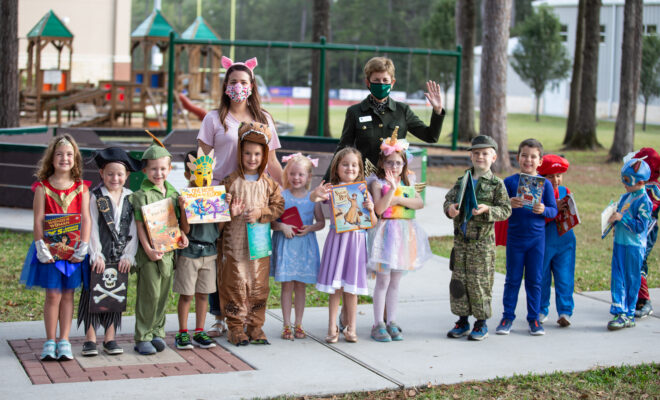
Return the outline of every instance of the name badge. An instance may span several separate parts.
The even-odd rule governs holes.
[[[368,122],[372,121],[372,116],[368,115],[367,116],[363,116],[359,117],[359,123]]]

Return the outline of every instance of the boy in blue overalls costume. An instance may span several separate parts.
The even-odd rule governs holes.
[[[574,307],[573,295],[574,287],[576,238],[572,229],[560,236],[554,219],[547,218],[545,229],[545,246],[541,287],[541,304],[539,316],[539,320],[542,324],[548,319],[551,291],[551,284],[554,276],[556,306],[558,315],[557,323],[562,327],[569,327]],[[563,174],[567,171],[570,164],[565,158],[552,154],[543,156],[543,161],[537,172],[551,182],[554,190],[555,198],[560,200],[569,194],[570,190],[566,187],[561,185],[563,178]]]
[[[647,233],[651,219],[652,204],[645,190],[645,183],[650,177],[650,168],[645,161],[633,158],[625,163],[621,171],[621,178],[627,192],[620,197],[616,213],[611,216],[609,222],[614,224],[614,240],[612,260],[611,285],[612,304],[609,312],[614,316],[607,326],[609,330],[617,330],[627,327],[635,327],[634,315],[641,278],[641,267],[645,256],[647,240]]]

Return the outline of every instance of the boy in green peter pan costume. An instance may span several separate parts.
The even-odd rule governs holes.
[[[178,204],[179,192],[166,180],[171,170],[171,155],[164,147],[161,142],[154,138],[155,142],[144,153],[141,159],[147,161],[142,171],[146,176],[141,185],[140,189],[132,194],[130,200],[133,207],[140,245],[136,257],[136,265],[133,272],[137,272],[136,321],[134,338],[136,342],[135,350],[142,355],[151,355],[164,350],[166,346],[164,339],[165,334],[164,328],[166,316],[165,310],[173,280],[173,269],[175,258],[174,251],[162,252],[153,248],[145,228],[141,207],[148,204],[168,198],[172,199],[177,219],[181,216]],[[188,239],[182,231],[179,245],[183,248],[188,247]]]

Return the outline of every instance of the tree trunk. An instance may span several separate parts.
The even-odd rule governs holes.
[[[3,56],[3,60],[0,63],[0,128],[19,126],[19,97],[18,52],[18,0],[4,0],[0,2],[0,52]]]
[[[602,146],[597,142],[596,131],[597,82],[598,70],[598,61],[600,42],[600,16],[601,0],[586,0],[585,9],[585,35],[584,54],[580,95],[580,104],[577,125],[577,130],[567,145],[568,148],[575,149],[594,149]]]
[[[459,105],[460,109],[458,125],[458,140],[469,142],[476,134],[474,124],[474,84],[473,80],[474,72],[474,56],[476,17],[476,4],[475,0],[461,0],[456,2],[456,13],[455,20],[457,44],[462,45],[462,55],[461,76]]]
[[[536,94],[535,97],[535,122],[540,122],[540,116],[539,118],[540,110],[540,94]]]
[[[498,144],[498,157],[494,167],[497,172],[502,172],[510,167],[506,126],[506,92],[507,70],[508,63],[507,56],[512,0],[501,0],[483,2],[483,21],[490,21],[483,25],[481,68],[480,124],[480,132],[492,136]]]
[[[644,104],[643,121],[642,130],[645,131],[646,131],[646,127],[647,113],[648,100],[646,100],[645,99]]]
[[[615,127],[615,133],[613,142],[609,152],[608,161],[613,162],[620,162],[627,153],[633,151],[636,107],[637,102],[641,69],[642,49],[642,26],[643,0],[626,0],[624,11],[624,24],[622,48],[619,105]]]
[[[577,26],[572,74],[568,115],[565,137],[562,144],[568,144],[577,129],[577,118],[580,108],[580,94],[582,75],[582,71],[584,44],[584,30],[585,0],[580,0],[578,8]]]
[[[327,58],[326,56],[325,75],[325,88],[324,93],[320,94],[320,50],[312,50],[312,90],[310,102],[309,117],[307,128],[305,132],[305,136],[318,136],[318,122],[319,118],[318,107],[319,97],[323,95],[324,107],[324,129],[323,136],[330,137],[330,131],[328,113],[328,77]],[[322,36],[329,37],[330,29],[330,4],[329,0],[314,0],[313,7],[313,42],[319,42]]]

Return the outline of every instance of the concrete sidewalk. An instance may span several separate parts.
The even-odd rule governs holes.
[[[15,339],[44,338],[43,321],[6,323],[0,325],[0,398],[40,398],[57,399],[88,398],[95,393],[103,393],[103,397],[128,399],[138,396],[145,398],[264,398],[286,395],[316,395],[385,389],[431,384],[443,384],[508,376],[515,374],[586,370],[593,367],[660,362],[660,348],[655,345],[660,337],[660,319],[653,317],[638,321],[637,328],[608,333],[605,326],[609,318],[609,291],[575,294],[575,314],[570,328],[558,328],[554,310],[545,325],[546,336],[534,337],[527,333],[525,294],[520,292],[516,321],[509,336],[494,335],[495,326],[501,317],[504,276],[496,273],[493,297],[493,316],[489,321],[490,337],[482,342],[470,342],[464,339],[447,339],[446,334],[457,318],[450,312],[448,293],[450,274],[447,259],[436,256],[421,269],[404,277],[401,284],[398,322],[404,330],[405,341],[379,344],[369,338],[373,317],[371,305],[360,306],[357,323],[359,342],[355,344],[343,342],[328,346],[323,340],[327,331],[328,308],[307,308],[303,324],[310,337],[304,340],[286,341],[280,339],[281,310],[269,310],[264,329],[272,344],[268,346],[233,347],[223,338],[216,339],[219,344],[255,369],[248,371],[143,379],[125,379],[121,381],[105,381],[33,385],[7,341]],[[417,219],[431,236],[451,233],[451,226],[440,210],[445,196],[442,189],[430,188],[427,208],[419,212]],[[31,213],[12,217],[2,208],[3,226],[18,229],[21,222],[29,224],[27,230],[31,230]],[[122,333],[133,333],[134,317],[124,317]],[[177,315],[168,315],[166,330],[177,330]],[[660,299],[660,289],[652,289],[652,298]],[[71,336],[83,336],[84,332],[77,330]],[[323,244],[324,234],[318,240]]]

